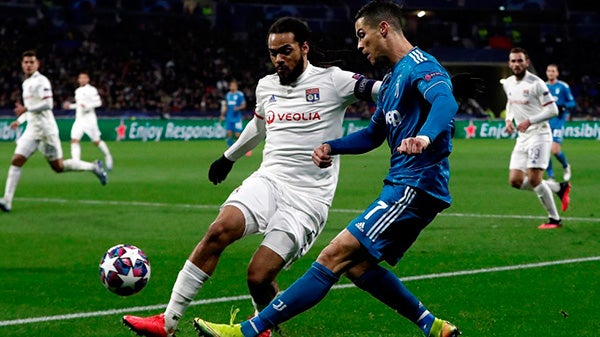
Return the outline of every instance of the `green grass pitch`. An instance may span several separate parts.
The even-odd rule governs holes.
[[[218,211],[221,201],[260,164],[260,149],[236,163],[226,182],[214,187],[207,179],[208,165],[224,151],[225,141],[128,143],[109,143],[115,159],[115,168],[104,188],[91,173],[54,174],[38,152],[25,166],[11,214],[0,214],[0,335],[15,337],[130,337],[134,335],[120,323],[123,313],[146,315],[162,312],[181,266]],[[427,228],[394,271],[433,313],[458,325],[465,336],[596,336],[600,330],[600,218],[598,188],[600,181],[600,142],[585,140],[567,140],[563,148],[573,167],[572,205],[564,214],[564,229],[541,231],[536,228],[546,216],[534,193],[514,190],[508,186],[508,162],[513,140],[455,140],[451,163],[451,191],[455,202]],[[343,279],[318,306],[282,325],[282,336],[422,336],[418,328]],[[324,245],[378,195],[388,166],[389,150],[385,145],[369,154],[343,157],[340,181],[326,228],[311,252],[278,278],[283,290],[305,271]],[[215,274],[200,292],[196,303],[188,309],[180,325],[179,337],[196,336],[190,322],[196,316],[227,323],[231,306],[240,307],[239,322],[252,312],[245,281],[245,267],[261,238],[256,236],[233,244],[225,253]],[[146,251],[152,266],[152,276],[147,288],[132,297],[120,297],[107,291],[98,280],[98,262],[106,249],[118,243],[131,243]],[[2,189],[15,143],[0,143],[0,185]],[[101,153],[89,143],[82,143],[83,159],[92,160]],[[63,143],[66,157],[70,145]],[[557,176],[563,175],[557,163]]]

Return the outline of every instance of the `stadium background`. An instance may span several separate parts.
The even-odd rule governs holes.
[[[187,126],[199,133],[218,133],[215,116],[223,82],[232,77],[239,78],[250,101],[256,80],[270,71],[264,33],[275,17],[290,14],[304,17],[317,33],[316,41],[321,50],[347,50],[323,55],[313,48],[312,62],[336,62],[343,67],[378,76],[382,70],[373,70],[355,50],[351,13],[365,1],[298,1],[295,5],[268,2],[228,1],[0,1],[0,93],[1,101],[0,136],[12,118],[14,102],[21,98],[21,52],[34,47],[42,60],[42,71],[52,81],[62,138],[67,137],[73,111],[61,111],[62,101],[73,94],[76,72],[86,68],[103,94],[105,105],[99,112],[101,125],[109,123],[105,136],[116,136],[121,122],[142,141],[109,141],[116,165],[104,187],[88,173],[55,175],[40,154],[31,158],[24,169],[11,214],[0,214],[0,334],[13,337],[133,337],[121,323],[122,314],[154,315],[163,310],[182,262],[215,216],[222,201],[261,163],[260,148],[237,163],[225,182],[214,186],[206,179],[209,163],[221,155],[226,145],[223,140],[154,142],[150,127]],[[600,160],[597,141],[571,139],[563,145],[574,167],[572,202],[564,217],[565,227],[556,231],[539,231],[536,227],[545,217],[534,195],[508,187],[506,167],[514,139],[455,139],[451,160],[453,205],[433,222],[394,270],[434,313],[459,325],[466,336],[596,336],[600,326],[595,313],[600,312],[598,187]],[[425,0],[405,2],[410,40],[436,54],[454,72],[468,70],[486,78],[490,91],[479,102],[500,115],[504,99],[497,79],[505,73],[508,45],[524,45],[531,52],[536,71],[543,75],[546,62],[558,62],[578,99],[575,126],[585,124],[577,132],[598,133],[598,13],[596,7],[578,2],[518,1]],[[318,306],[286,323],[280,336],[384,337],[401,336],[421,337],[419,329],[344,280]],[[344,157],[338,187],[326,228],[308,255],[278,277],[283,290],[305,271],[323,247],[378,193],[389,162],[389,149],[384,146],[365,155]],[[247,294],[245,266],[261,237],[250,237],[228,248],[215,276],[186,313],[177,336],[196,336],[189,321],[196,315],[224,323],[232,306],[241,307],[240,320],[252,311]],[[107,248],[121,242],[137,244],[149,255],[153,276],[146,289],[134,296],[122,298],[108,292],[98,281],[98,261]],[[476,135],[503,122],[463,113],[458,132],[476,129]],[[0,183],[4,179],[15,144],[0,141]],[[349,131],[365,122],[363,115],[371,107],[359,105],[350,110]],[[100,155],[90,142],[82,142],[83,159]],[[433,11],[421,19],[415,15],[422,8]],[[62,145],[67,155],[68,141]]]
[[[20,100],[20,54],[27,49],[36,49],[42,62],[41,71],[52,81],[55,100],[55,114],[60,117],[72,117],[73,111],[62,111],[62,101],[72,99],[77,71],[87,70],[102,96],[105,105],[97,111],[100,117],[172,118],[189,117],[209,118],[218,115],[219,103],[227,89],[227,80],[234,78],[239,81],[249,103],[246,115],[250,116],[254,101],[254,89],[258,79],[272,70],[264,44],[267,29],[275,18],[291,14],[305,19],[315,33],[310,60],[317,64],[331,64],[379,78],[384,70],[372,68],[356,50],[352,16],[365,1],[274,1],[142,0],[18,1],[0,0],[0,51],[0,116],[11,117],[15,101]],[[406,16],[406,33],[410,41],[433,54],[453,73],[468,71],[486,79],[488,92],[477,100],[481,108],[463,105],[458,117],[463,119],[500,117],[505,101],[498,79],[508,75],[506,60],[510,46],[523,46],[530,52],[535,71],[545,79],[545,66],[549,63],[560,64],[561,79],[569,83],[578,103],[572,114],[573,119],[596,119],[600,117],[600,104],[598,100],[600,15],[595,6],[579,1],[545,0],[437,0],[415,1],[405,0]],[[368,117],[373,107],[360,102],[350,109],[349,117]],[[421,18],[417,14],[422,10],[426,13]]]

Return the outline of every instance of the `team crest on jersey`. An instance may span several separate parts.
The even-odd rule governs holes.
[[[530,96],[529,95],[529,91],[528,89],[524,89],[523,91],[523,95],[526,97]]]
[[[306,89],[305,93],[307,102],[316,102],[320,100],[320,93],[319,88],[313,88],[309,89]]]

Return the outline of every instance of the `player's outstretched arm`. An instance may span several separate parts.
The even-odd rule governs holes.
[[[221,157],[214,161],[211,165],[209,169],[208,177],[211,182],[216,185],[224,181],[228,174],[232,168],[234,162],[226,158],[224,154]]]

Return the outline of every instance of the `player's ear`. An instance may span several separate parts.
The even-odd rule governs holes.
[[[310,48],[308,42],[304,41],[300,46],[301,52],[303,55],[307,55],[309,51]]]
[[[385,21],[381,21],[379,25],[379,32],[384,39],[387,35],[390,27],[389,28],[389,23]]]

